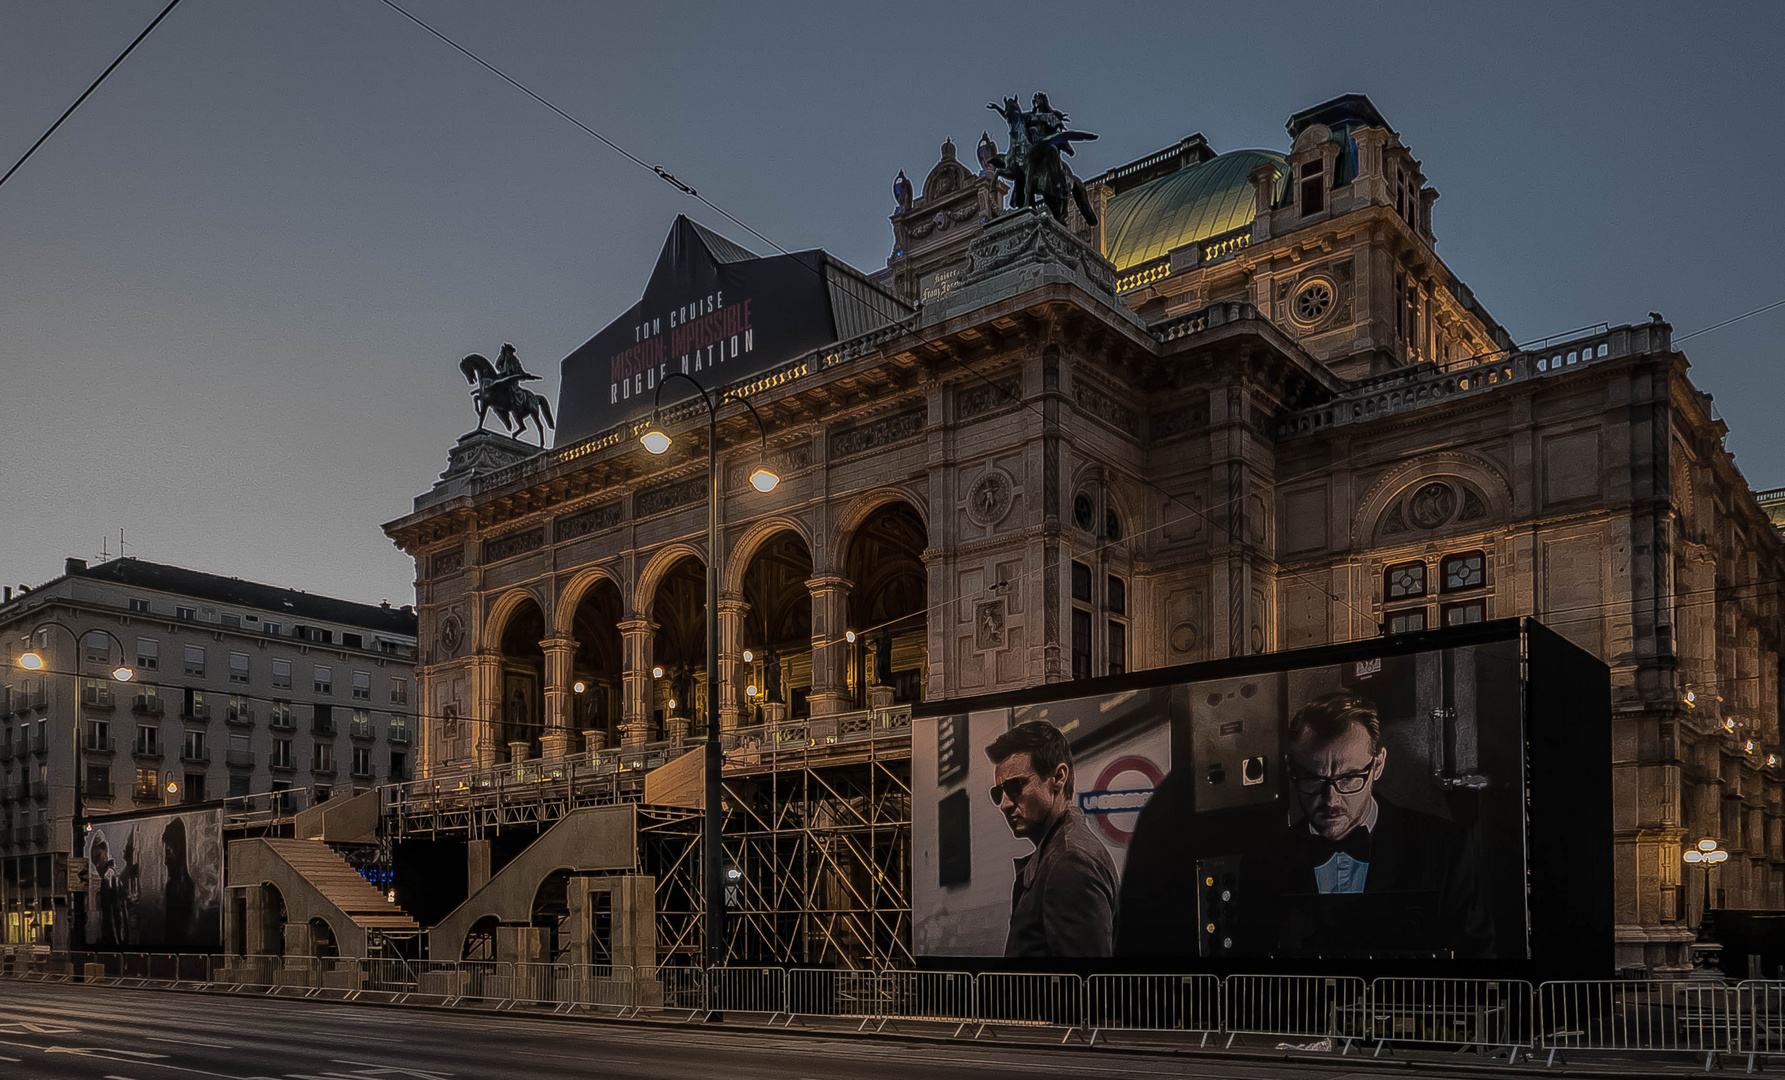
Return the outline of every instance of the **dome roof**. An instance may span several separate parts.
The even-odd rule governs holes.
[[[1256,217],[1256,199],[1248,175],[1260,164],[1271,164],[1279,169],[1273,203],[1282,200],[1288,184],[1286,156],[1271,150],[1236,150],[1184,168],[1109,197],[1104,218],[1105,256],[1121,271],[1162,256],[1181,246],[1249,225]]]

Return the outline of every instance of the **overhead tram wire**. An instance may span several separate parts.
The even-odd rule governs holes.
[[[446,34],[391,0],[380,0],[387,6],[540,104],[644,170],[651,173],[671,186],[702,203],[782,254],[791,254],[785,248],[716,204],[660,165],[651,165],[619,144],[565,111],[547,99],[481,57]]]
[[[1675,344],[1691,338],[1732,324],[1785,305],[1785,298],[1776,301],[1736,316],[1711,325],[1674,339]]]
[[[0,179],[0,186],[5,184],[130,54],[182,0],[172,0],[168,4],[44,133]]]

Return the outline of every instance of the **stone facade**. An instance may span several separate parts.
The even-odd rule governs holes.
[[[1785,547],[1721,444],[1722,431],[1660,318],[1521,351],[1434,252],[1433,192],[1419,163],[1366,98],[1345,97],[1291,117],[1289,151],[1217,155],[1198,135],[1089,181],[1100,223],[1001,211],[998,182],[958,163],[951,144],[909,208],[893,215],[895,247],[881,281],[920,308],[913,320],[798,358],[749,383],[783,481],[765,496],[742,481],[756,456],[754,423],[739,415],[722,423],[721,718],[729,726],[802,709],[816,716],[866,707],[885,672],[845,631],[890,629],[898,692],[933,699],[1488,619],[1534,614],[1603,658],[1613,668],[1614,760],[1616,803],[1619,964],[1660,969],[1682,965],[1703,903],[1703,877],[1682,875],[1681,843],[1713,835],[1734,853],[1712,885],[1729,908],[1785,904],[1780,791],[1778,606],[1766,583],[1785,578]],[[681,450],[652,459],[629,424],[550,452],[479,434],[454,460],[513,462],[475,475],[459,464],[386,531],[416,559],[425,711],[422,768],[436,773],[544,751],[684,736],[703,682],[661,667],[700,666],[705,523],[704,431],[671,425]],[[760,703],[765,687],[786,683],[787,703]]]

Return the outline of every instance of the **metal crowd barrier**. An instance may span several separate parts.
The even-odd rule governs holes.
[[[1568,1050],[1632,1052],[1643,1051],[1687,1052],[1704,1055],[1707,1070],[1720,1054],[1737,1050],[1739,992],[1735,987],[1697,980],[1552,981],[1538,986],[1538,1049],[1548,1050],[1548,1064]]]
[[[1785,1055],[1785,981],[1623,980],[1529,983],[1523,981],[1305,976],[1113,975],[926,971],[664,966],[646,970],[607,965],[105,952],[50,953],[40,947],[0,947],[0,976],[21,980],[237,992],[431,1005],[546,1009],[565,1014],[708,1020],[721,1013],[747,1014],[790,1025],[802,1017],[857,1021],[858,1032],[904,1022],[952,1025],[956,1036],[1021,1031],[1067,1039],[1080,1032],[1091,1044],[1114,1032],[1199,1036],[1203,1047],[1217,1034],[1272,1037],[1309,1049],[1349,1050],[1351,1043],[1368,1039],[1379,1054],[1394,1045],[1473,1049],[1484,1057],[1546,1051],[1552,1064],[1565,1052],[1684,1052],[1703,1056],[1707,1069],[1723,1054],[1745,1054],[1751,1072],[1772,1055]]]
[[[1089,1027],[1089,1041],[1094,1044],[1100,1032],[1120,1030],[1181,1032],[1201,1035],[1201,1047],[1222,1028],[1221,981],[1213,975],[1093,975],[1086,980],[1085,1024]]]
[[[1234,975],[1225,979],[1223,1030],[1229,1035],[1228,1046],[1240,1035],[1259,1035],[1327,1040],[1341,1045],[1341,1053],[1348,1052],[1351,1042],[1364,1037],[1367,1027],[1367,986],[1362,978],[1317,976],[1267,975]]]

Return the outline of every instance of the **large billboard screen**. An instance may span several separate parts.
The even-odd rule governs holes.
[[[157,951],[221,951],[222,847],[221,812],[212,810],[94,822],[86,834],[84,852],[89,866],[85,942],[91,948]]]
[[[1329,958],[1522,960],[1529,958],[1524,695],[1519,637],[1337,661],[1197,679],[1071,698],[979,708],[914,720],[914,949],[921,957],[1295,960]]]

